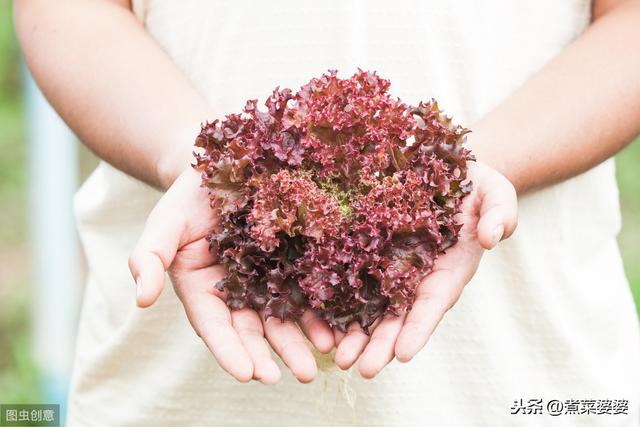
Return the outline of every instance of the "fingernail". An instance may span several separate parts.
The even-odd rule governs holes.
[[[140,277],[139,276],[136,280],[136,297],[139,298],[142,296],[142,283],[140,279]]]
[[[492,235],[492,247],[493,247],[499,243],[503,236],[504,232],[504,226],[501,224],[494,228]]]
[[[412,359],[412,357],[407,355],[403,355],[401,356],[396,356],[396,359],[401,363],[407,363],[411,361]]]

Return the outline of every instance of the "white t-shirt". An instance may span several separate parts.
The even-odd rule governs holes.
[[[637,426],[640,415],[640,338],[638,322],[615,239],[621,223],[612,160],[582,175],[521,198],[519,227],[515,235],[485,256],[477,274],[426,347],[410,364],[391,363],[374,381],[364,381],[356,372],[347,383],[357,399],[351,408],[342,376],[322,373],[312,384],[300,385],[285,368],[279,385],[239,384],[222,371],[191,328],[169,284],[155,306],[145,310],[135,308],[135,290],[126,262],[159,193],[102,162],[77,193],[76,214],[90,269],[83,306],[69,406],[69,425],[86,427],[242,425],[307,426],[455,426],[550,425]],[[358,67],[375,71],[392,82],[391,92],[410,104],[433,97],[461,124],[470,126],[585,30],[590,20],[589,0],[453,1],[431,0],[360,1],[326,0],[313,2],[224,0],[133,0],[134,9],[150,33],[210,103],[218,117],[241,110],[247,98],[265,99],[276,85],[296,90],[312,77],[334,68],[345,78]],[[547,415],[546,403],[555,399],[628,399],[628,415]],[[543,399],[543,415],[509,414],[518,400]],[[140,111],[140,121],[153,111]]]

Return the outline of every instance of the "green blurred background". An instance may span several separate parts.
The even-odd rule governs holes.
[[[30,272],[26,204],[26,158],[25,127],[21,91],[19,52],[13,30],[10,1],[0,1],[0,402],[41,402],[38,373],[31,355],[29,297]],[[640,305],[640,144],[636,141],[617,157],[618,174],[623,217],[623,227],[619,240],[625,262],[626,270],[636,302],[636,307]],[[81,175],[85,175],[96,162],[85,150],[81,149]]]

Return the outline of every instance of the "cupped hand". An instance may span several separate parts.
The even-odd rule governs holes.
[[[225,275],[224,268],[216,262],[215,255],[210,251],[207,237],[217,220],[215,212],[211,209],[206,191],[200,188],[200,176],[196,171],[189,169],[182,173],[159,201],[149,216],[143,232],[129,260],[129,265],[137,287],[137,304],[141,307],[148,307],[156,301],[163,289],[167,272],[194,330],[204,342],[222,368],[243,383],[254,379],[271,385],[279,380],[280,372],[267,346],[267,341],[300,382],[310,382],[318,372],[315,360],[304,339],[303,332],[320,352],[329,352],[334,346],[334,335],[329,326],[310,311],[305,312],[298,325],[290,321],[283,322],[274,318],[264,321],[264,317],[250,309],[230,311],[225,302],[225,294],[215,289],[214,285]]]
[[[335,332],[338,345],[335,358],[337,364],[344,369],[349,369],[360,356],[358,369],[364,378],[374,378],[394,357],[403,362],[408,362],[422,349],[445,314],[457,301],[464,287],[471,279],[475,273],[485,249],[491,249],[501,240],[510,236],[515,229],[517,222],[517,199],[514,187],[502,174],[479,162],[470,165],[468,177],[473,183],[473,191],[463,200],[462,211],[457,221],[463,223],[458,242],[438,258],[432,271],[417,288],[415,301],[409,314],[398,316],[387,316],[371,328],[371,335],[366,335],[357,323],[350,325],[346,334]]]

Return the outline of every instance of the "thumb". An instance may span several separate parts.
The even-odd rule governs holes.
[[[508,179],[495,171],[491,170],[489,179],[481,183],[478,189],[481,201],[480,206],[480,216],[477,228],[477,234],[480,244],[486,249],[491,249],[496,246],[499,241],[508,237],[514,232],[517,224],[517,198],[515,189]]]
[[[185,227],[183,216],[178,214],[179,209],[174,208],[171,189],[162,197],[149,215],[142,234],[129,259],[129,267],[136,284],[136,302],[139,307],[148,307],[155,302],[163,290],[165,281],[165,273],[172,263],[179,248],[183,231]]]

